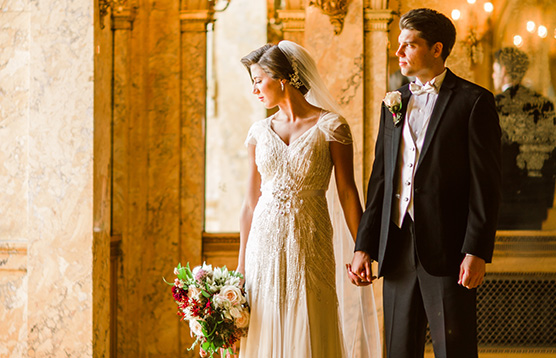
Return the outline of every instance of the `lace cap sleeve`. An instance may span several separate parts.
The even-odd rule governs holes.
[[[251,145],[249,144],[256,145],[257,143],[257,139],[259,138],[261,130],[263,129],[263,126],[264,120],[260,120],[252,124],[249,130],[246,138],[244,144],[246,146]]]
[[[327,141],[335,141],[345,145],[354,143],[349,125],[345,119],[341,116],[335,113],[329,112],[324,115],[321,120],[319,126],[320,130],[325,134]]]

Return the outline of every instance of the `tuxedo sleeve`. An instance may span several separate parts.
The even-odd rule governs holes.
[[[471,112],[468,129],[469,162],[470,170],[469,212],[465,237],[461,252],[481,257],[487,262],[491,262],[493,253],[501,191],[501,132],[493,95],[487,91],[483,91],[478,97]]]
[[[384,178],[385,174],[384,165],[384,146],[385,118],[392,117],[383,104],[382,107],[380,124],[375,146],[375,157],[368,185],[366,207],[361,219],[357,235],[355,246],[355,251],[364,251],[370,255],[374,260],[378,260],[378,249],[380,238],[382,210],[384,199]]]

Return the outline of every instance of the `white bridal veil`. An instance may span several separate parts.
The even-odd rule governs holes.
[[[331,219],[334,230],[334,246],[336,265],[336,287],[339,303],[340,322],[344,338],[344,344],[349,358],[381,358],[381,346],[378,322],[372,286],[362,287],[356,287],[349,281],[344,264],[350,263],[352,259],[354,250],[354,242],[347,226],[335,187],[335,181],[333,176],[327,195]],[[306,49],[291,41],[281,41],[278,45],[280,49],[286,56],[297,73],[300,80],[309,90],[305,97],[309,103],[341,115],[341,109],[330,93],[320,75],[315,62]]]

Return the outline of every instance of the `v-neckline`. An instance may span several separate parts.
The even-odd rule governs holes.
[[[313,125],[294,140],[288,144],[283,140],[273,128],[272,125],[272,120],[275,116],[275,114],[270,117],[268,123],[268,127],[270,131],[284,146],[288,148],[295,144],[297,142],[309,132],[316,128],[319,123],[325,112],[323,109],[321,109],[317,120],[314,125]]]

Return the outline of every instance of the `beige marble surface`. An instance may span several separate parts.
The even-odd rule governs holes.
[[[2,190],[0,204],[0,241],[25,241],[27,236],[27,222],[21,214],[27,212],[28,204],[28,125],[30,93],[30,55],[29,30],[30,13],[24,10],[24,3],[9,1],[0,8],[0,61],[0,186]]]
[[[93,99],[93,11],[91,1],[76,0],[63,2],[4,1],[0,6],[1,43],[0,66],[0,164],[0,186],[7,189],[0,192],[0,251],[9,257],[5,266],[0,266],[0,280],[3,293],[0,302],[0,315],[7,317],[0,328],[0,357],[84,357],[92,355],[92,225]],[[14,260],[21,263],[12,268]]]

